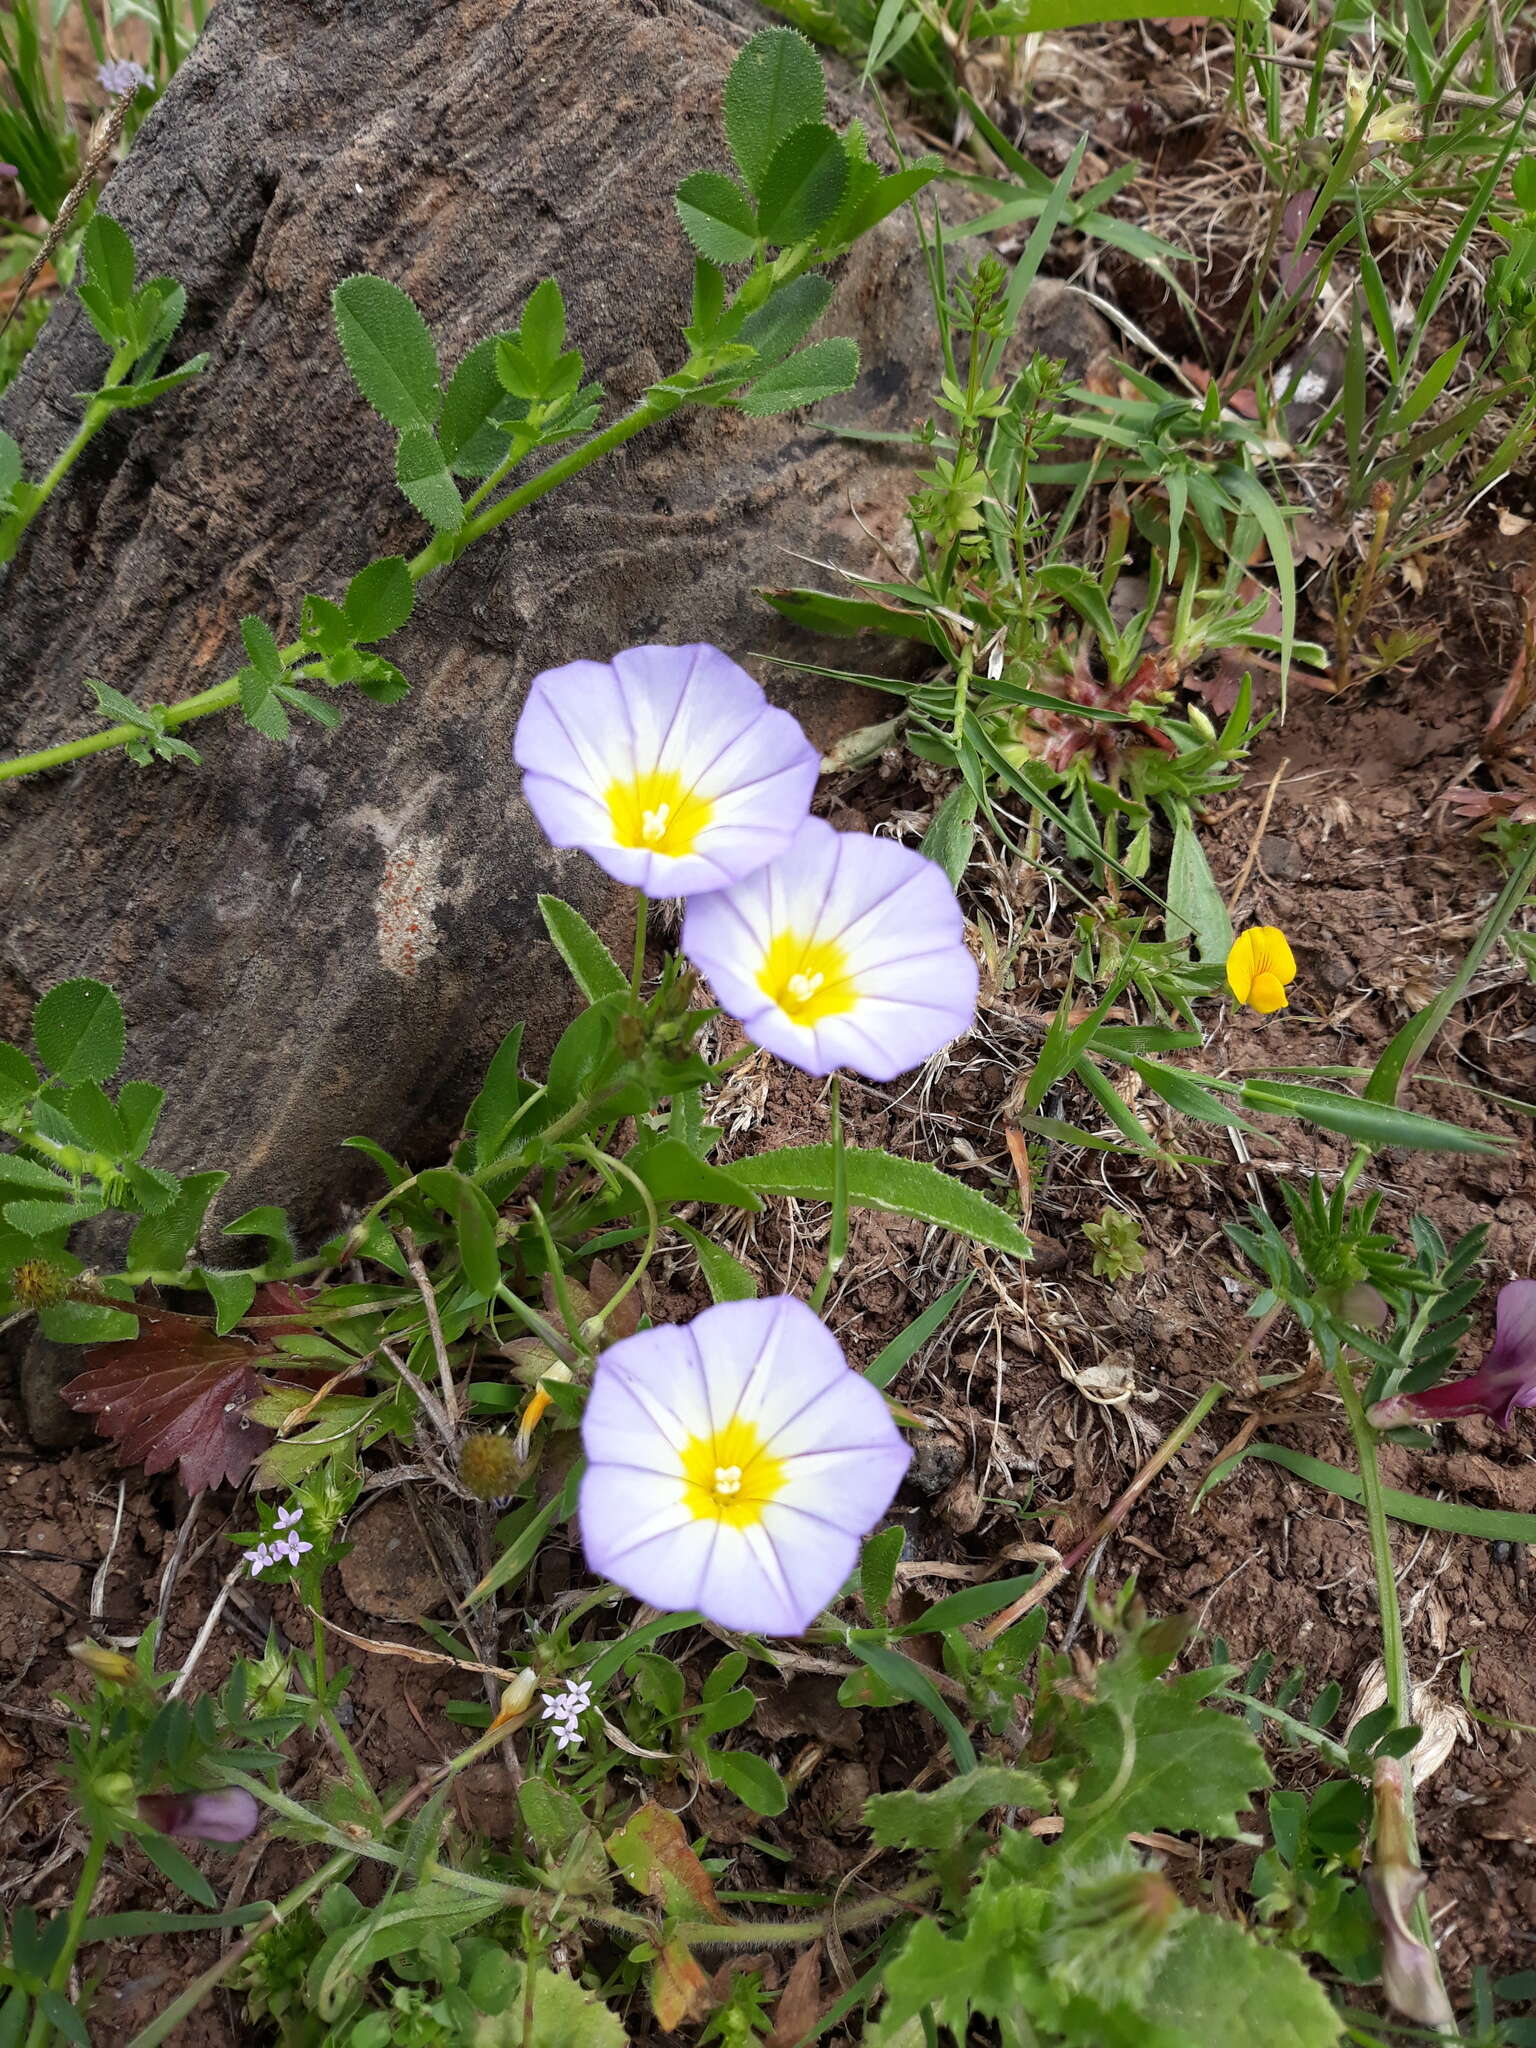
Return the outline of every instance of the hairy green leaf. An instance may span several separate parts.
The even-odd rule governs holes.
[[[825,83],[820,61],[805,38],[787,27],[760,31],[739,53],[728,76],[724,98],[724,115],[727,138],[733,155],[751,190],[756,191],[780,142],[796,127],[821,120],[825,104]]]
[[[342,353],[361,392],[377,413],[397,429],[430,428],[437,420],[441,404],[438,361],[432,338],[416,305],[401,288],[381,278],[365,274],[345,278],[333,291],[333,311]]]

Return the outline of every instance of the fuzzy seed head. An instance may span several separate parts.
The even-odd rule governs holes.
[[[10,1278],[12,1292],[17,1302],[28,1308],[39,1310],[57,1305],[67,1299],[70,1289],[71,1275],[63,1268],[44,1258],[32,1258],[13,1268]]]
[[[522,1468],[512,1440],[499,1434],[482,1433],[468,1436],[460,1452],[460,1475],[465,1485],[476,1498],[488,1502],[497,1500],[512,1492]]]

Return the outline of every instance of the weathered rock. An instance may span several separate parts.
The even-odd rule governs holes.
[[[88,1439],[94,1434],[93,1418],[70,1409],[60,1397],[60,1389],[83,1370],[84,1361],[80,1348],[55,1344],[31,1327],[29,1335],[21,1329],[11,1334],[8,1347],[17,1358],[17,1389],[28,1434],[33,1443],[41,1449],[67,1449]]]
[[[532,284],[557,274],[589,369],[621,408],[678,357],[692,264],[670,197],[687,170],[724,161],[720,93],[735,47],[765,19],[737,0],[220,0],[202,42],[151,116],[105,198],[136,239],[142,274],[174,274],[190,295],[176,359],[207,349],[208,373],[169,402],[119,416],[47,505],[0,594],[0,739],[11,752],[88,731],[87,674],[148,703],[181,698],[239,666],[238,618],[253,611],[290,638],[303,592],[335,593],[373,555],[414,551],[426,534],[394,486],[392,436],[355,393],[332,334],[328,294],[343,275],[370,268],[413,292],[450,368],[473,339],[513,324]],[[358,1131],[425,1162],[452,1132],[498,1038],[521,1016],[542,1051],[568,1014],[564,976],[543,937],[534,897],[553,888],[602,921],[613,894],[591,863],[544,846],[519,798],[509,739],[525,685],[541,666],[646,640],[711,639],[733,651],[815,650],[756,605],[750,586],[793,571],[786,550],[826,557],[859,545],[850,511],[892,489],[878,459],[791,416],[759,422],[713,413],[683,416],[575,481],[424,587],[412,625],[388,649],[415,684],[404,705],[356,708],[339,737],[307,728],[281,749],[227,719],[191,727],[203,767],[135,769],[118,753],[2,789],[0,1032],[20,1033],[36,995],[64,976],[91,973],[117,986],[130,1019],[129,1069],[170,1090],[155,1157],[169,1167],[232,1169],[221,1211],[278,1199],[311,1229],[371,1171],[337,1143]],[[848,261],[827,330],[859,338],[869,371],[854,410],[878,424],[908,423],[932,366],[922,323],[927,294],[906,228],[894,219]],[[69,436],[104,351],[71,299],[56,314],[5,408],[35,475]],[[782,692],[820,738],[870,716],[810,685]]]

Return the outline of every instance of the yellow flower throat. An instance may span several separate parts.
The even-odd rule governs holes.
[[[691,853],[701,832],[709,825],[714,805],[685,787],[680,775],[671,770],[649,769],[626,781],[614,781],[605,794],[616,842],[619,846],[677,857]]]
[[[808,1026],[851,1009],[857,1000],[858,988],[850,973],[846,952],[835,940],[808,938],[786,931],[773,940],[757,976],[759,987],[793,1022]]]
[[[783,1487],[785,1472],[783,1461],[770,1456],[757,1425],[735,1416],[717,1431],[690,1439],[682,1448],[684,1503],[696,1518],[717,1520],[737,1528],[755,1525]]]

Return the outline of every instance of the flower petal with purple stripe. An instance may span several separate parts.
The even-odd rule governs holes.
[[[576,661],[535,677],[518,723],[513,745],[526,799],[552,845],[584,849],[613,878],[656,898],[722,890],[781,853],[807,814],[820,762],[793,716],[769,705],[758,683],[717,648],[641,646],[619,653],[610,662]]]
[[[821,1076],[845,1066],[871,1080],[886,1081],[912,1069],[972,1026],[980,977],[964,941],[963,919],[953,888],[937,864],[892,840],[836,831],[819,819],[806,819],[784,854],[730,889],[689,904],[681,940],[685,955],[708,979],[717,1000],[756,1043],[803,1070]]]
[[[695,1609],[722,1627],[771,1635],[801,1634],[842,1587],[857,1561],[860,1542],[885,1513],[911,1457],[877,1389],[849,1368],[836,1340],[806,1304],[788,1296],[718,1304],[684,1326],[658,1326],[610,1346],[600,1357],[581,1427],[588,1466],[579,1496],[582,1539],[589,1568],[668,1612]]]

